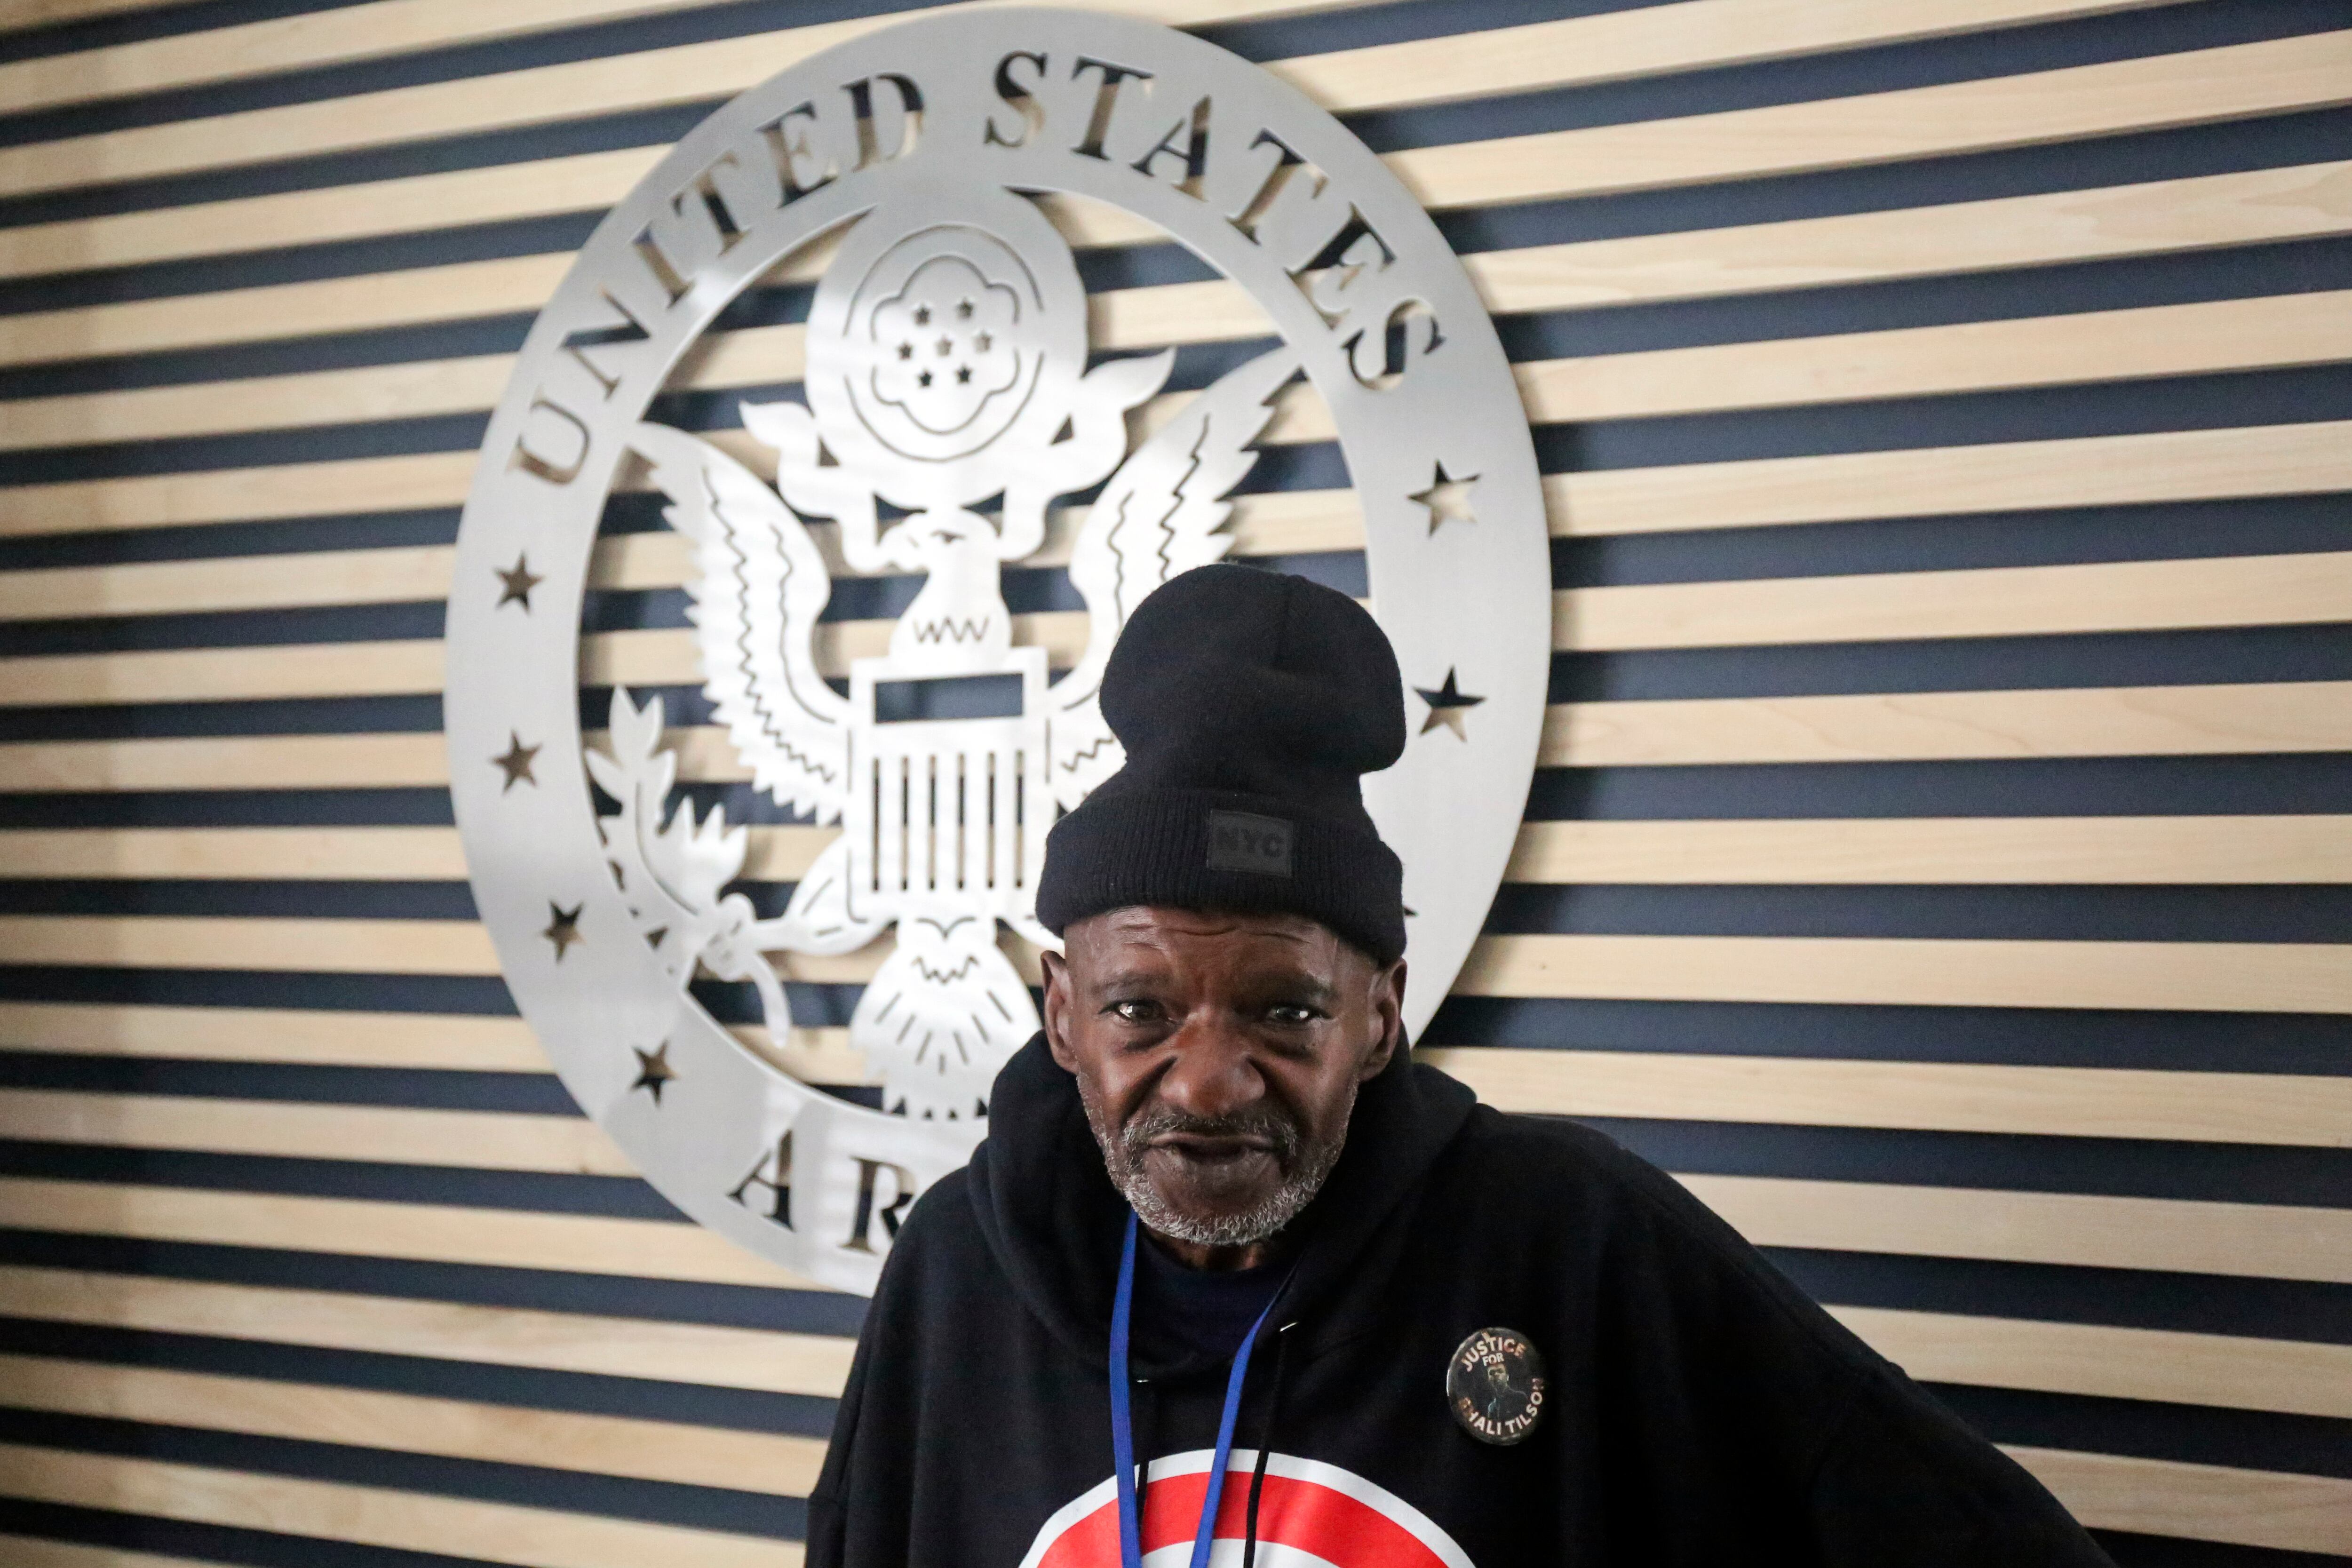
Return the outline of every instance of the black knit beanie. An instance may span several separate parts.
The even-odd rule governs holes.
[[[1362,803],[1360,777],[1397,761],[1407,738],[1399,668],[1385,633],[1350,596],[1301,578],[1231,563],[1186,571],[1149,595],[1134,611],[1108,660],[1099,690],[1103,715],[1127,752],[1125,765],[1051,829],[1037,895],[1037,918],[1052,932],[1101,911],[1136,905],[1307,915],[1385,964],[1404,951],[1401,861],[1379,835]]]

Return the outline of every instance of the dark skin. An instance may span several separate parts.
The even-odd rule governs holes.
[[[1341,1136],[1358,1088],[1384,1069],[1402,1040],[1405,963],[1378,964],[1318,921],[1288,914],[1234,914],[1139,906],[1107,911],[1068,926],[1063,953],[1045,952],[1045,1029],[1055,1060],[1072,1073],[1115,1128],[1162,1110],[1208,1118],[1277,1114],[1312,1142]],[[1285,1172],[1264,1136],[1168,1132],[1152,1138],[1141,1163],[1158,1193],[1173,1207],[1192,1216],[1243,1213],[1273,1194]],[[1281,1256],[1282,1236],[1243,1247],[1211,1247],[1154,1233],[1154,1242],[1192,1268],[1218,1270],[1253,1268]]]

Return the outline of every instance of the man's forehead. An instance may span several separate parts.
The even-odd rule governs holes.
[[[1345,947],[1340,938],[1329,928],[1307,917],[1284,912],[1261,913],[1194,910],[1156,906],[1131,906],[1107,911],[1074,925],[1067,935],[1079,940],[1070,945],[1106,949],[1164,949],[1199,944],[1265,945],[1292,951],[1299,959],[1334,955]]]

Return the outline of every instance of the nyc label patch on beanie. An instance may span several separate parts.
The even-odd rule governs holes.
[[[1209,837],[1206,863],[1211,869],[1252,872],[1285,878],[1293,877],[1293,824],[1284,819],[1243,812],[1213,810],[1208,814]]]

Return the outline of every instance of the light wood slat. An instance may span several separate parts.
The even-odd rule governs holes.
[[[709,1384],[834,1397],[846,1375],[853,1342],[847,1339],[134,1276],[0,1267],[0,1313],[19,1318]],[[1917,1377],[1937,1381],[2331,1415],[2342,1415],[2347,1381],[2330,1375],[2349,1351],[2336,1345],[1834,1306],[1839,1319]]]
[[[2352,682],[2287,682],[2196,686],[1939,692],[1556,704],[1549,710],[1539,763],[1546,766],[1688,765],[2326,752],[2352,750]],[[447,784],[446,751],[437,732],[32,742],[0,745],[0,790],[32,793],[129,790],[208,790],[433,786]],[[741,782],[750,778],[718,729],[688,726],[669,735],[681,756],[681,777],[693,782]]]
[[[505,1307],[63,1269],[0,1266],[0,1313],[15,1317],[124,1329],[825,1397],[837,1397],[847,1375],[855,1341],[842,1337]]]
[[[825,23],[169,122],[172,134],[118,130],[40,143],[67,166],[58,176],[30,173],[0,157],[0,190],[18,194],[139,177],[231,168],[273,159],[395,146],[422,140],[669,107],[731,95],[828,47],[899,23],[923,12],[896,11]],[[0,74],[0,95],[27,94],[31,104],[72,102],[107,91],[150,91],[173,80],[217,80],[277,69],[306,58],[363,59],[410,51],[452,36],[487,39],[672,7],[664,4],[564,5],[553,0],[464,13],[453,0],[408,0],[205,34],[17,63]],[[1371,0],[1105,0],[1097,7],[1181,26],[1380,4]]]
[[[1746,408],[1790,406],[2317,364],[2352,358],[2352,291],[2268,297],[1600,355],[1515,365],[1531,419],[1539,423],[1630,418]]]
[[[2336,883],[2352,881],[2352,816],[1864,818],[1529,822],[1523,826],[1507,879],[1533,882],[1657,884],[2071,884]]]
[[[64,1144],[213,1152],[317,1160],[362,1160],[380,1163],[572,1174],[634,1176],[637,1170],[596,1124],[584,1117],[67,1090],[0,1089],[0,1138]]]
[[[461,880],[467,875],[462,847],[454,827],[266,827],[262,828],[0,830],[0,862],[15,877],[373,880]],[[740,875],[751,881],[793,881],[799,878],[838,829],[754,825],[748,829],[751,846]]]
[[[1556,705],[1549,710],[1538,763],[1551,766],[1633,766],[2330,752],[2352,749],[2352,682],[2289,682],[2195,686],[1615,701]]]
[[[668,147],[638,147],[459,171],[430,174],[0,229],[0,278],[100,269],[293,246],[382,237],[485,222],[512,221],[602,209],[617,200],[657,163]]]
[[[152,10],[181,4],[184,0],[6,0],[0,4],[0,30],[16,31],[143,10]]]
[[[521,1018],[441,1014],[14,1002],[0,1002],[0,1049],[90,1056],[517,1072],[549,1072],[548,1060]]]
[[[2326,884],[2352,882],[2352,816],[1539,821],[1524,825],[1506,879],[1517,882],[1657,884]],[[467,874],[456,830],[437,827],[111,828],[0,830],[0,861],[16,877],[369,880],[462,879]],[[753,881],[796,881],[836,829],[752,825],[743,877]]]
[[[2352,1416],[2352,1346],[2081,1323],[2021,1321],[1879,1308],[1832,1305],[1831,1313],[1916,1379],[1938,1383],[2011,1388],[2345,1418]]]
[[[233,167],[292,155],[311,156],[688,103],[739,91],[832,43],[888,25],[898,17],[866,18],[436,82],[38,142],[39,157],[0,151],[0,194],[17,194]],[[1562,19],[1468,43],[1460,36],[1297,61],[1290,67],[1328,109],[1347,111],[1559,86],[1876,43],[2117,7],[2084,0],[2057,5],[1979,0],[1945,7],[1949,19],[1895,21],[1884,9],[1845,0],[1813,8],[1797,1],[1714,0],[1651,17],[1630,16]],[[1150,5],[1110,6],[1158,17],[1186,13],[1192,23],[1221,20],[1277,7]]]
[[[1458,1047],[1441,1047],[1416,1055],[1472,1086],[1483,1100],[1503,1110],[1546,1114],[2346,1148],[2352,1147],[2352,1079],[2313,1076]]]
[[[194,1560],[112,1547],[96,1546],[0,1533],[0,1556],[16,1568],[218,1568],[218,1564],[201,1563]]]
[[[483,927],[472,921],[201,917],[0,916],[0,957],[17,964],[89,964],[210,969],[234,968],[272,973],[331,972],[399,974],[485,975],[499,973],[495,955]]]
[[[814,1486],[827,1447],[824,1439],[647,1419],[528,1408],[455,1399],[112,1363],[0,1355],[0,1405],[37,1411],[559,1469],[772,1495],[805,1497]]]
[[[2305,424],[1798,457],[1551,476],[1547,481],[1552,532],[1566,536],[1604,535],[2318,493],[2352,489],[2352,420]]]
[[[2352,1013],[2352,944],[1625,935],[1509,935],[1481,938],[1454,985],[1455,994],[1912,1005]],[[257,972],[486,975],[499,973],[487,935],[474,921],[228,917],[23,915],[0,917],[0,953],[15,963],[246,970]],[[835,958],[788,955],[782,967],[788,978],[853,984],[869,978],[883,952],[878,944]],[[1034,956],[1018,943],[1007,951],[1034,983]],[[593,932],[577,956],[593,961]]]
[[[0,622],[366,604],[419,603],[447,598],[454,549],[445,546],[408,546],[140,563],[105,566],[21,570],[0,574]]]
[[[447,596],[455,552],[450,546],[408,546],[26,570],[0,574],[0,621],[434,601]],[[1231,540],[1230,553],[1241,557],[1362,549],[1361,510],[1350,489],[1271,492],[1236,497],[1224,531]],[[664,530],[608,536],[593,546],[587,582],[593,589],[641,590],[681,587],[695,575],[690,542],[682,535]],[[1032,566],[1066,565],[1089,509],[1071,507],[1049,510],[1046,542],[1023,563]],[[821,522],[811,529],[835,579],[866,576],[837,557],[837,529]]]
[[[1556,592],[1556,648],[1584,651],[1750,646],[2164,630],[2352,620],[2352,552],[1600,587]]]
[[[2197,686],[1624,701],[1553,705],[1539,762],[1546,766],[1690,765],[2352,751],[2352,682],[2289,682]],[[206,790],[446,785],[446,752],[438,733],[26,742],[0,746],[0,789],[28,793],[125,790]],[[740,783],[750,777],[717,729],[689,726],[671,732],[685,780]]]
[[[1552,310],[1938,275],[2338,235],[2352,226],[2352,163],[2333,163],[1929,206],[1476,253],[1463,261],[1493,313]],[[0,317],[0,363],[23,363],[394,327],[538,310],[571,262],[571,254],[557,252]],[[1120,310],[1183,321],[1204,300],[1228,316],[1247,298],[1229,283],[1199,283],[1105,292],[1107,326],[1118,327]],[[1656,8],[1613,16],[1655,16]]]
[[[2122,563],[1576,589],[1555,593],[1555,647],[1575,652],[2328,623],[2352,619],[2352,552],[2147,563]],[[0,660],[0,707],[426,694],[442,689],[444,644],[419,639],[42,656]],[[593,634],[581,641],[581,679],[587,685],[698,686],[703,678],[693,632],[661,628]],[[815,637],[818,668],[845,676],[850,661],[884,653],[896,623],[879,619],[821,623]],[[1084,611],[1014,615],[1013,640],[1046,648],[1054,668],[1067,668],[1082,654],[1090,626]]]
[[[525,1568],[643,1568],[646,1563],[690,1563],[697,1568],[798,1568],[803,1557],[800,1543],[686,1527],[162,1461],[0,1444],[0,1495],[41,1501],[469,1559],[484,1558]]]
[[[1622,126],[1607,126],[1390,155],[1426,205],[1444,206],[1532,200],[1940,154],[2330,106],[2342,101],[2352,35],[2336,33],[1983,80]],[[0,233],[0,277],[110,266],[593,209],[616,201],[667,149],[643,148],[376,183],[24,226]],[[1129,241],[1149,233],[1129,222],[1097,237]]]
[[[2203,1201],[1740,1176],[1676,1174],[1676,1179],[1757,1246],[2042,1263],[2343,1283],[2352,1281],[2352,1211]]]
[[[445,1205],[6,1177],[0,1179],[0,1215],[9,1226],[47,1231],[699,1282],[824,1289],[733,1245],[713,1231],[688,1223]]]
[[[111,654],[47,656],[0,660],[0,707],[422,694],[442,690],[445,645],[435,637],[332,644],[267,645]],[[691,631],[659,629],[595,634],[583,639],[581,676],[588,683],[700,684],[701,678]],[[885,652],[894,622],[876,620],[823,623],[816,635],[818,668],[829,674],[846,675],[849,660]],[[1013,617],[1014,640],[1047,647],[1057,668],[1067,668],[1081,655],[1088,627],[1084,612],[1047,612]]]
[[[1757,1245],[2352,1283],[2352,1211],[2182,1200],[1737,1176],[1689,1175],[1676,1178]],[[0,1222],[32,1230],[737,1284],[805,1285],[697,1226],[650,1221],[0,1176]]]
[[[462,879],[467,874],[456,828],[397,827],[278,827],[205,829],[89,829],[0,831],[0,860],[12,875],[31,878],[152,878],[174,879],[299,879],[425,881]]]
[[[2080,1521],[2090,1527],[2260,1547],[2352,1555],[2352,1481],[2335,1478],[2257,1471],[2209,1465],[2011,1446],[2005,1449],[2046,1485]]]
[[[1820,456],[1548,476],[1545,483],[1552,532],[1573,536],[2320,492],[2352,489],[2352,420],[2296,425]],[[463,500],[476,455],[465,452],[22,487],[0,490],[0,534],[125,529],[455,506]],[[1349,491],[1305,491],[1246,496],[1234,527],[1278,529],[1307,549],[1339,549],[1360,534]]]
[[[2309,365],[2352,358],[2352,290],[2245,299],[1527,362],[1514,367],[1530,418],[1538,423],[1576,422]],[[481,411],[502,392],[511,356],[480,356],[15,401],[0,449],[27,449]],[[799,329],[756,327],[728,335],[686,382],[698,389],[789,383],[799,374]],[[1335,433],[1327,409],[1303,384],[1283,394],[1265,444],[1327,440]],[[1191,395],[1155,399],[1153,419],[1169,417]]]
[[[1801,1003],[1843,1005],[2352,1013],[2352,944],[1973,939],[1543,934],[1481,937],[1453,987],[1456,994],[1612,999]]]
[[[68,531],[99,531],[342,514],[454,508],[462,503],[478,455],[471,450],[230,469],[200,470],[116,479],[77,480],[0,489],[0,537]]]
[[[1986,0],[1892,14],[1866,0],[1712,0],[1659,9],[1675,13],[1657,18],[1580,18],[1581,27],[1540,24],[1450,37],[1436,48],[1415,43],[1370,47],[1279,63],[1279,74],[1330,106],[1400,105],[1581,81],[1617,79],[1684,68],[1893,42],[2138,6],[2148,0],[2085,4],[2079,0]],[[456,0],[380,0],[338,11],[249,24],[160,42],[115,46],[0,68],[0,100],[30,109],[395,55],[704,4],[708,0],[597,0],[509,4],[489,16]],[[918,13],[898,12],[885,17],[751,36],[736,41],[775,69],[826,44]],[[1193,25],[1238,14],[1236,6],[1156,6],[1121,7],[1176,25]],[[1314,8],[1294,5],[1248,7],[1255,16]],[[95,0],[100,5],[154,4],[157,0]]]
[[[2042,635],[2321,623],[2352,619],[2352,552],[1590,587],[1555,593],[1555,648],[1587,651]],[[33,572],[0,575],[0,619],[428,601],[446,596],[449,551],[438,547],[295,554]],[[252,648],[47,657],[17,661],[16,703],[344,694],[339,678],[367,692],[438,689],[430,645],[412,641],[310,647],[297,668]],[[587,640],[584,678],[677,685],[699,679],[691,633],[653,630],[595,635]],[[638,536],[651,546],[604,555],[604,585],[651,590],[679,586],[689,566],[682,539],[667,533]],[[892,622],[829,622],[818,632],[820,666],[840,675],[849,658],[879,653]],[[1066,665],[1083,649],[1087,621],[1077,611],[1017,617],[1022,630]],[[1282,542],[1260,533],[1245,554]]]
[[[13,963],[245,970],[258,973],[329,973],[488,976],[499,973],[493,949],[483,928],[473,921],[270,917],[0,915],[0,961]],[[831,984],[861,984],[870,978],[887,949],[879,941],[852,953],[835,956],[782,954],[777,967],[788,979]],[[1030,984],[1040,984],[1034,951],[1023,940],[1007,932],[1000,940]]]
[[[1426,206],[1446,207],[1532,201],[1917,159],[2335,106],[2352,97],[2352,32],[2336,32],[1876,93],[1730,110],[1675,120],[1608,125],[1402,151],[1385,160]]]
[[[249,736],[184,739],[17,743],[0,745],[0,789],[23,792],[397,787],[445,786],[448,782],[446,747],[438,731],[415,733]]]
[[[543,1073],[553,1070],[527,1026],[520,1018],[422,1014],[0,1002],[0,1051],[169,1059],[218,1060]],[[868,1077],[863,1054],[849,1045],[845,1027],[793,1027],[780,1042],[761,1026],[730,1026],[730,1033],[804,1081],[821,1084],[864,1084]]]
[[[552,253],[452,264],[0,317],[0,364],[18,364],[296,338],[537,311],[573,260],[571,253]]]

